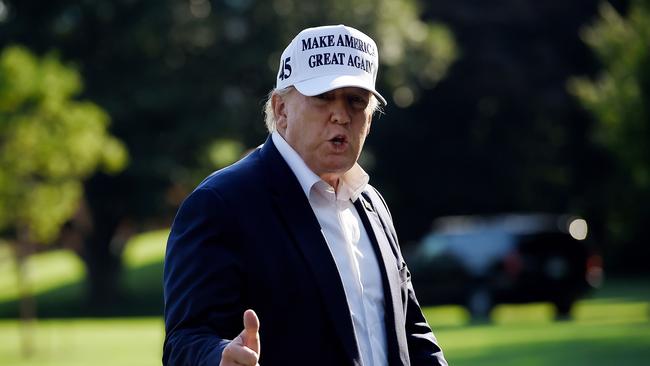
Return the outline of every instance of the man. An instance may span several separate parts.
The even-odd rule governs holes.
[[[339,25],[306,29],[297,35],[282,54],[275,89],[270,93],[265,112],[270,136],[262,146],[237,163],[214,173],[201,183],[182,205],[173,224],[167,247],[164,276],[166,336],[162,363],[169,365],[329,365],[447,365],[446,361],[416,301],[408,270],[400,252],[391,218],[383,200],[368,183],[368,176],[357,163],[376,108],[386,100],[374,89],[379,59],[375,41],[356,29]]]

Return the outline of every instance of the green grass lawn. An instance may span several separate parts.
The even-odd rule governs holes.
[[[451,365],[513,366],[570,365],[579,366],[648,365],[650,360],[650,327],[648,301],[584,300],[577,305],[574,321],[554,322],[543,305],[502,306],[496,309],[492,324],[476,325],[467,324],[463,309],[450,306],[424,309],[433,327]],[[164,332],[161,318],[156,317],[141,318],[50,320],[40,320],[33,325],[31,331],[36,347],[35,355],[27,359],[20,354],[21,326],[16,320],[0,321],[0,364],[16,366],[111,365],[160,365],[161,349]]]
[[[131,365],[136,366],[161,365],[161,348],[164,332],[162,320],[158,318],[136,318],[134,319],[85,319],[63,320],[39,320],[27,330],[16,321],[0,321],[0,365],[7,366],[105,366]],[[20,344],[22,337],[27,331],[34,339],[35,351],[31,357],[23,357]]]
[[[647,322],[642,324],[638,323],[626,324],[606,324],[562,323],[539,325],[520,324],[474,327],[451,330],[442,330],[437,334],[445,348],[449,362],[455,365],[496,365],[526,365],[530,366],[545,365],[648,365],[650,358],[650,328]]]
[[[542,304],[522,305],[503,305],[496,308],[492,318],[493,323],[484,325],[435,325],[449,323],[451,310],[462,312],[459,308],[448,307],[442,308],[427,308],[425,312],[451,364],[458,366],[469,365],[531,366],[544,365],[650,365],[650,309],[649,302],[617,300],[585,300],[577,304],[574,313],[574,319],[570,321],[554,322],[552,316],[551,305]]]
[[[571,321],[553,321],[553,310],[551,304],[502,305],[493,310],[491,324],[471,324],[466,310],[456,306],[431,307],[423,309],[452,366],[470,365],[529,366],[562,364],[579,366],[650,365],[650,280],[646,278],[633,279],[607,279],[602,289],[576,304]],[[27,327],[12,319],[0,320],[0,366],[127,365],[160,365],[162,343],[164,331],[160,316],[97,319],[77,318],[39,320]],[[62,314],[83,313],[83,268],[74,255],[68,252],[42,253],[31,260],[33,288],[38,295],[39,313],[57,316],[56,307],[64,307]],[[122,280],[127,293],[137,295],[126,304],[136,309],[132,313],[160,314],[160,279],[162,274],[161,257],[167,232],[160,231],[137,237],[129,244],[124,255],[126,271]],[[16,307],[16,290],[11,278],[11,264],[0,248],[0,315],[12,314]],[[31,357],[26,358],[21,355],[21,341],[26,334],[32,337],[35,351]]]

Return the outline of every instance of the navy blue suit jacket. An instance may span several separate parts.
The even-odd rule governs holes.
[[[183,203],[174,221],[167,245],[164,274],[165,320],[166,334],[163,353],[163,365],[218,365],[223,347],[243,330],[242,315],[247,308],[254,308],[260,320],[261,366],[298,365],[325,366],[360,365],[360,356],[344,291],[336,266],[321,231],[319,224],[297,179],[269,138],[264,145],[233,165],[214,173],[203,181]],[[390,365],[446,365],[443,355],[420,309],[411,285],[410,275],[400,252],[389,212],[379,195],[370,186],[355,204],[374,247],[382,273],[384,289],[388,360]]]

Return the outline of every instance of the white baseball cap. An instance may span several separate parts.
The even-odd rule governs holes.
[[[373,93],[382,105],[387,105],[386,101],[380,93],[376,91],[375,85],[378,69],[378,51],[375,43],[370,37],[358,30],[344,25],[324,26],[305,29],[298,34],[285,49],[281,56],[279,70],[276,81],[276,91],[293,85],[302,94],[308,96],[315,96],[341,87],[357,87],[365,89]]]

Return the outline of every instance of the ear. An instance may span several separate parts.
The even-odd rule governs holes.
[[[276,127],[279,132],[284,132],[287,127],[287,105],[285,100],[286,94],[285,96],[281,96],[277,94],[273,94],[271,102],[272,102],[272,107],[274,115],[276,122]]]

